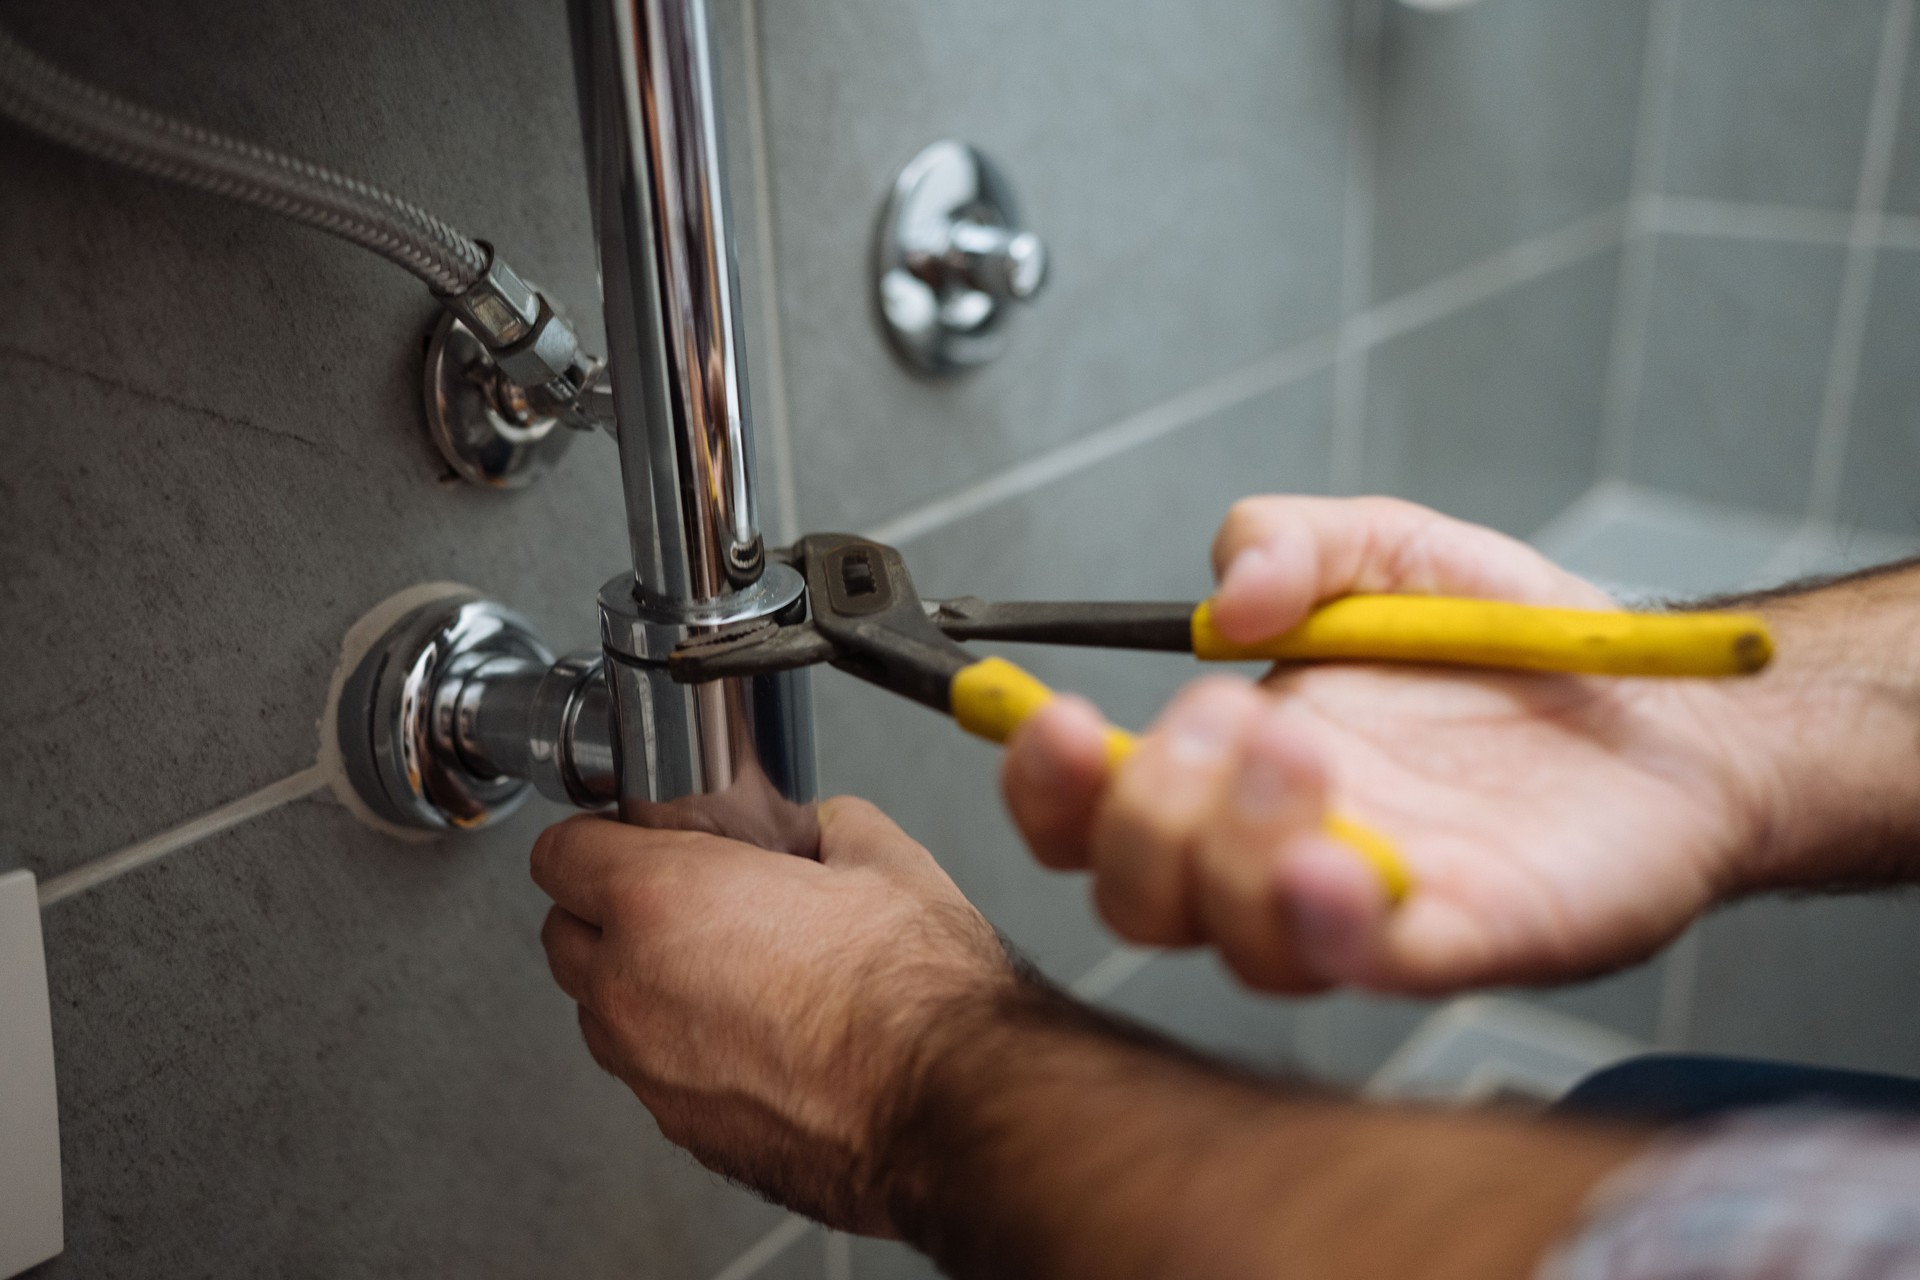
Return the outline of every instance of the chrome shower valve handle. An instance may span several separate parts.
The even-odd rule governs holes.
[[[915,370],[930,374],[950,373],[991,360],[1006,347],[1005,319],[1012,304],[1031,300],[1045,284],[1048,266],[1047,248],[1037,234],[1022,228],[1010,187],[998,169],[972,146],[947,139],[926,148],[901,171],[881,221],[876,267],[881,316],[898,351]]]

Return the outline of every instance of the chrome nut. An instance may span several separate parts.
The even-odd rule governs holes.
[[[479,280],[461,293],[441,296],[442,302],[492,350],[517,344],[533,330],[541,315],[543,304],[537,292],[519,277],[494,251],[491,245],[481,242],[488,255],[488,268]]]
[[[578,337],[571,324],[554,313],[544,299],[540,299],[538,315],[533,330],[512,346],[493,349],[501,371],[521,386],[529,389],[544,388],[556,381],[571,383],[570,375],[583,375],[586,368]]]

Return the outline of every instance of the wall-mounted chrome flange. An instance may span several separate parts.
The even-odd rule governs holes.
[[[575,434],[555,415],[536,412],[525,390],[507,378],[481,340],[449,312],[435,326],[426,353],[424,396],[429,435],[456,475],[478,486],[511,490],[526,486],[552,469],[565,454]]]
[[[924,149],[900,172],[882,214],[876,256],[878,300],[882,321],[900,354],[916,371],[946,374],[986,362],[1001,353],[1006,343],[1004,325],[1010,304],[1031,299],[1043,286],[1047,272],[1047,250],[1037,235],[1022,228],[1010,187],[996,167],[971,145],[945,139]]]
[[[473,738],[473,701],[468,687],[486,678],[546,672],[554,658],[522,618],[497,604],[471,596],[454,596],[425,605],[404,616],[370,649],[347,680],[339,702],[337,730],[343,765],[360,798],[380,817],[400,825],[437,830],[477,828],[507,815],[522,802],[531,784],[462,753],[461,738]]]

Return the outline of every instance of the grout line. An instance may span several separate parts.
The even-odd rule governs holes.
[[[785,545],[800,536],[796,467],[780,303],[779,279],[776,264],[770,152],[766,122],[762,30],[759,18],[759,0],[742,0],[743,46],[754,194],[759,285],[768,377],[769,437],[772,445],[775,488],[780,508],[777,541]]]
[[[1651,196],[1643,198],[1641,225],[1650,232],[1667,235],[1846,247],[1859,240],[1881,249],[1920,249],[1920,215],[1882,213],[1875,227],[1862,228],[1857,212],[1853,210],[1673,196]]]
[[[1159,404],[1028,459],[913,510],[882,521],[863,536],[897,546],[1069,476],[1327,368],[1334,358],[1334,338],[1326,333],[1201,384]]]
[[[842,1232],[828,1231],[823,1233],[823,1280],[853,1280],[851,1238]]]
[[[1848,245],[1858,233],[1858,220],[1851,210],[1761,204],[1700,198],[1663,196],[1650,198],[1647,231],[1661,234],[1806,244]]]
[[[252,793],[167,830],[40,883],[38,890],[39,905],[43,909],[273,810],[327,788],[329,777],[318,763]]]
[[[1619,245],[1625,220],[1624,206],[1607,210],[1483,258],[1461,270],[1365,312],[1337,331],[1319,334],[1278,353],[1197,386],[1108,427],[1098,429],[907,512],[886,519],[863,535],[898,546],[1089,468],[1333,365],[1343,339],[1371,348]]]
[[[1111,995],[1161,953],[1157,949],[1125,946],[1115,949],[1085,972],[1067,987],[1070,993],[1084,1001],[1097,1001]]]
[[[1516,244],[1481,259],[1453,273],[1368,310],[1350,324],[1356,340],[1368,347],[1378,346],[1520,286],[1552,274],[1620,245],[1628,227],[1627,206],[1621,205],[1588,216],[1550,232]]]
[[[1357,491],[1363,470],[1367,387],[1370,352],[1348,332],[1348,323],[1371,303],[1373,243],[1375,234],[1379,77],[1381,73],[1382,15],[1380,0],[1358,0],[1351,10],[1353,46],[1349,56],[1346,136],[1347,164],[1342,213],[1340,336],[1335,356],[1330,474],[1330,488],[1336,493]]]
[[[1920,249],[1920,216],[1885,214],[1881,219],[1881,232],[1878,247],[1882,249],[1911,250]]]
[[[1602,478],[1625,479],[1630,469],[1632,439],[1644,377],[1646,346],[1655,280],[1657,244],[1650,222],[1662,203],[1657,194],[1663,179],[1672,118],[1680,16],[1678,0],[1656,0],[1650,15],[1642,68],[1642,85],[1630,181],[1628,225],[1617,284],[1602,404],[1599,474]]]
[[[1861,167],[1852,234],[1849,241],[1816,442],[1807,515],[1816,520],[1831,520],[1839,505],[1847,445],[1865,349],[1881,223],[1891,178],[1906,71],[1913,30],[1915,0],[1888,0]]]
[[[739,1256],[713,1276],[712,1280],[748,1280],[811,1231],[815,1224],[798,1214],[789,1214]]]

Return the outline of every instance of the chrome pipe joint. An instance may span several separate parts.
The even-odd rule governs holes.
[[[618,791],[610,700],[600,654],[588,651],[556,660],[523,617],[493,602],[461,592],[417,607],[398,620],[357,663],[342,691],[335,730],[345,770],[361,800],[377,817],[395,825],[440,831],[478,828],[512,813],[533,789],[558,802],[590,807],[611,803]]]
[[[509,272],[490,271],[463,305],[473,316],[443,323],[428,363],[429,418],[484,427],[481,454],[535,467],[509,452],[537,430],[487,371],[526,348],[523,385],[553,371],[597,420],[610,418],[618,446],[633,568],[599,593],[602,653],[555,660],[510,609],[469,597],[423,607],[393,625],[350,678],[337,725],[348,770],[367,805],[389,820],[438,829],[476,827],[509,811],[530,788],[582,807],[610,804],[629,822],[707,830],[806,855],[817,849],[809,680],[803,671],[682,685],[669,676],[666,657],[679,643],[805,614],[805,584],[792,567],[767,558],[758,522],[751,432],[718,106],[704,0],[571,0],[575,64],[609,343],[605,377],[537,347],[550,307]],[[493,326],[493,342],[475,343],[467,323]]]

